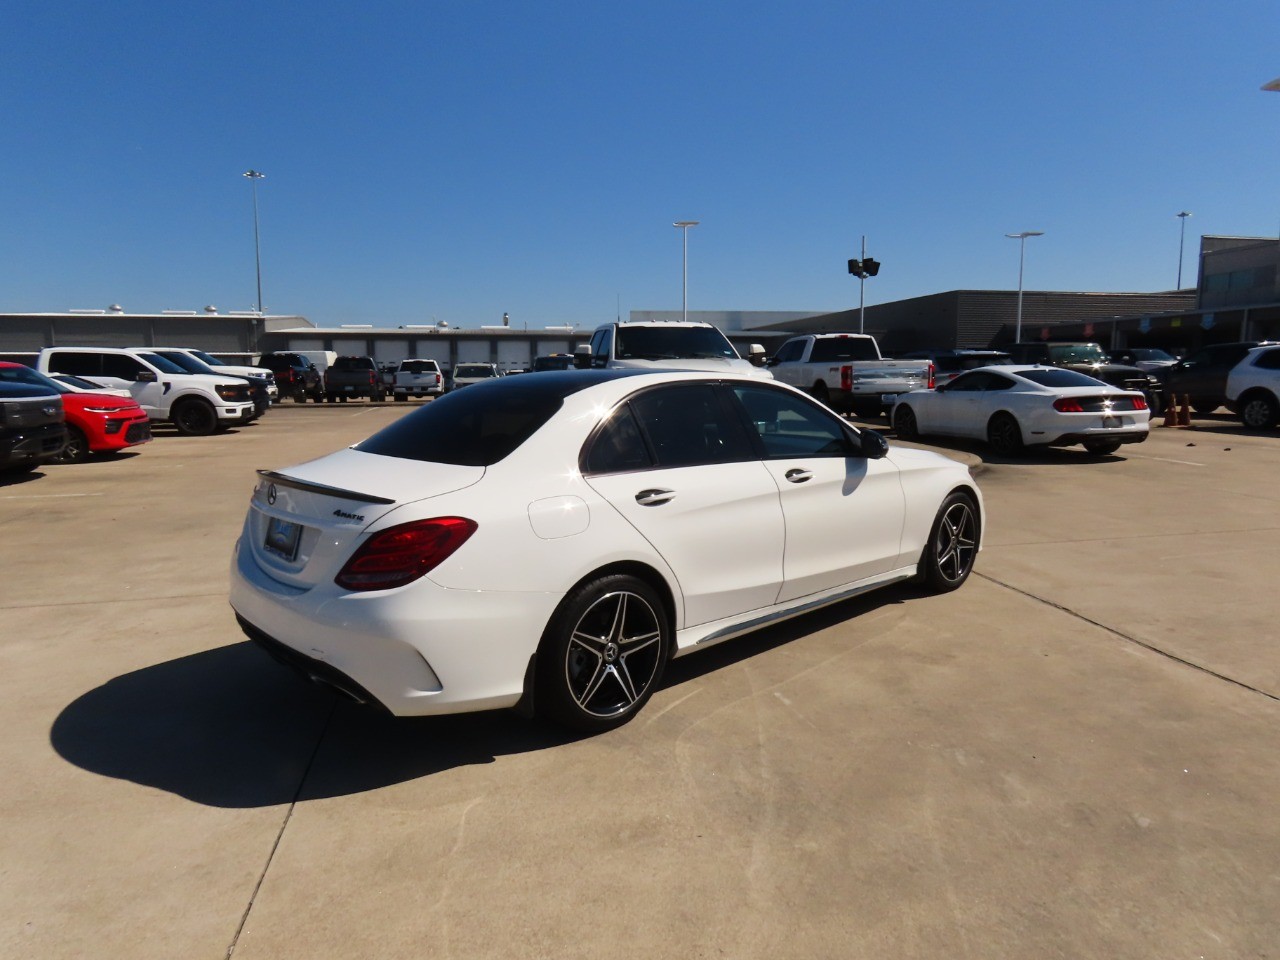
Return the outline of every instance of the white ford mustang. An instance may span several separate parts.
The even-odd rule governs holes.
[[[879,433],[857,430],[800,391],[746,376],[592,370],[497,379],[443,397],[346,450],[281,471],[262,471],[232,560],[230,601],[247,636],[307,676],[396,715],[424,715],[516,706],[579,729],[598,732],[628,721],[653,693],[668,659],[913,575],[935,592],[959,588],[972,570],[983,526],[982,499],[965,466],[931,452],[889,448]]]
[[[999,454],[1018,454],[1026,446],[1064,446],[1081,443],[1090,454],[1112,454],[1124,444],[1142,442],[1148,438],[1150,413],[1143,393],[1121,390],[1086,375],[1062,368],[1018,365],[996,365],[971,370],[935,390],[919,390],[900,395],[893,411],[892,421],[899,439],[912,440],[924,435],[944,435],[984,440]]]

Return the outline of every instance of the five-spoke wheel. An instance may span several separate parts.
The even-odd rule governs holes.
[[[980,529],[977,510],[974,502],[968,494],[956,491],[948,496],[940,508],[919,565],[919,576],[928,587],[937,592],[948,592],[956,589],[964,583],[972,570],[980,542]]]

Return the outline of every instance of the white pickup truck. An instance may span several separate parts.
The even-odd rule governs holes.
[[[575,364],[578,368],[633,369],[654,370],[669,369],[740,373],[770,380],[771,375],[747,359],[743,359],[723,333],[713,325],[700,321],[648,320],[609,323],[599,326],[593,333],[590,344],[581,344],[574,350]],[[765,351],[761,345],[753,344],[749,348],[749,357],[762,358]]]
[[[823,403],[841,412],[853,412],[860,416],[877,416],[891,409],[899,393],[933,386],[934,364],[927,360],[887,360],[882,358],[876,340],[871,335],[848,333],[826,333],[793,337],[786,341],[766,363],[776,379],[806,391]]]

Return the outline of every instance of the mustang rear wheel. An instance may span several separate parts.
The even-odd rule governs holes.
[[[620,726],[632,718],[649,699],[661,677],[670,644],[669,630],[662,602],[652,588],[642,580],[628,575],[609,575],[584,584],[567,596],[547,627],[538,656],[537,706],[563,725],[586,732],[600,732]]]
[[[1008,413],[1002,412],[993,416],[989,422],[987,432],[988,443],[997,454],[1012,456],[1020,453],[1023,448],[1023,441],[1020,427],[1016,419]]]
[[[978,513],[973,499],[966,493],[954,492],[943,501],[931,531],[930,538],[920,560],[918,576],[927,587],[939,593],[955,590],[963,584],[972,570],[980,540]]]

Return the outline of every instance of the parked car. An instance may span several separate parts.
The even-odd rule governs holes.
[[[900,359],[909,360],[928,360],[934,364],[934,387],[948,383],[965,371],[984,366],[1012,363],[1012,358],[1002,351],[974,349],[935,349],[915,351],[899,354]]]
[[[1163,409],[1162,388],[1159,379],[1149,372],[1130,365],[1114,363],[1104,349],[1096,342],[1030,342],[1010,345],[1006,351],[1016,364],[1041,364],[1073,370],[1123,390],[1142,392],[1150,409],[1158,411]]]
[[[930,360],[910,359],[892,360],[883,358],[876,340],[871,335],[852,333],[825,333],[794,337],[784,342],[766,364],[775,378],[805,391],[833,409],[872,418],[888,412],[899,394],[934,385],[934,366]]]
[[[247,379],[254,388],[255,396],[264,393],[269,402],[276,402],[279,398],[278,386],[272,370],[256,365],[229,364],[222,359],[202,350],[194,348],[164,347],[156,350],[171,358],[174,352],[181,352],[206,365],[215,373],[243,377]]]
[[[148,442],[151,438],[149,417],[132,398],[76,390],[27,366],[14,363],[0,362],[0,383],[16,383],[48,388],[61,396],[65,421],[66,443],[51,459],[54,463],[81,463],[94,453],[114,451]]]
[[[244,632],[278,658],[326,684],[402,716],[521,706],[587,732],[609,729],[635,716],[658,684],[667,660],[874,588],[917,576],[934,592],[959,588],[971,571],[983,530],[982,497],[964,465],[932,452],[890,448],[879,433],[855,428],[805,394],[783,385],[733,374],[592,370],[495,379],[429,403],[351,448],[260,477],[232,560],[230,600]]]
[[[29,472],[56,456],[66,442],[62,397],[48,386],[0,382],[0,474],[15,474]]]
[[[1257,341],[1242,341],[1205,346],[1197,349],[1173,365],[1158,371],[1166,396],[1189,397],[1190,405],[1197,413],[1208,414],[1227,403],[1227,379],[1230,372],[1254,348],[1261,344]]]
[[[309,397],[318,403],[323,401],[325,395],[322,377],[312,361],[301,354],[296,352],[281,351],[265,353],[259,359],[257,365],[271,371],[275,377],[280,396],[289,396],[296,402],[304,404]]]
[[[65,374],[54,373],[48,375],[50,379],[57,381],[74,392],[85,392],[132,399],[131,393],[126,389],[109,387],[87,378],[73,376]],[[33,357],[33,363],[38,362]]]
[[[249,385],[245,380],[226,376],[190,373],[171,361],[146,350],[98,347],[52,347],[41,350],[38,360],[38,370],[46,374],[55,372],[89,377],[127,390],[153,421],[169,421],[184,435],[206,435],[246,422],[254,416],[254,408]]]
[[[495,364],[487,363],[459,363],[452,370],[452,389],[458,389],[470,385],[484,382],[502,376]]]
[[[583,368],[606,369],[669,369],[715,371],[744,374],[772,380],[772,375],[755,364],[763,364],[765,351],[761,344],[751,344],[748,359],[743,359],[725,335],[714,325],[700,321],[650,320],[613,322],[601,325],[593,332],[590,343],[575,347],[575,364]]]
[[[337,356],[324,373],[325,398],[330,403],[340,400],[344,402],[350,398],[364,397],[376,402],[383,402],[385,395],[385,390],[375,361],[369,356]]]
[[[1110,355],[1113,361],[1134,366],[1149,372],[1157,371],[1175,364],[1178,358],[1160,348],[1124,348],[1111,351]]]
[[[532,368],[533,372],[542,372],[554,370],[566,370],[575,368],[574,355],[565,353],[557,353],[536,357]]]
[[[187,373],[201,375],[234,377],[248,384],[254,408],[250,421],[258,419],[270,408],[272,399],[267,380],[261,377],[251,377],[241,374],[216,370],[188,351],[162,347],[154,348],[139,348],[170,361]],[[270,390],[276,390],[273,378]]]
[[[1225,393],[1228,405],[1239,417],[1244,426],[1251,429],[1273,429],[1280,420],[1280,345],[1268,344],[1250,349],[1246,355],[1228,374]]]
[[[912,440],[932,434],[984,440],[999,454],[1014,455],[1031,446],[1055,447],[1082,444],[1088,452],[1099,455],[1113,453],[1124,444],[1143,442],[1148,438],[1150,411],[1141,391],[1124,391],[1073,370],[1030,366],[1006,365],[980,368],[965,373],[943,387],[904,394],[894,407],[893,422],[899,439]]]
[[[406,401],[410,396],[423,397],[435,397],[444,394],[444,377],[436,360],[422,358],[402,360],[394,372],[392,389],[396,401]]]

